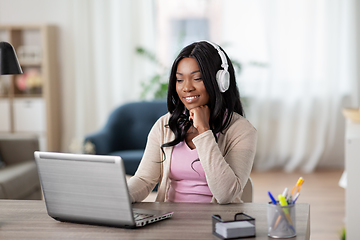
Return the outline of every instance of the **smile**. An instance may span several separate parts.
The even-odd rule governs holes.
[[[200,97],[198,96],[192,96],[188,97],[185,97],[186,100],[190,100]]]
[[[184,97],[185,101],[190,102],[191,102],[196,99],[200,97],[199,95],[195,96]]]

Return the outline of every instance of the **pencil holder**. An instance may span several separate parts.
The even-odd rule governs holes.
[[[296,236],[296,228],[295,224],[296,220],[295,209],[295,204],[291,204],[286,206],[275,205],[272,203],[268,203],[267,208],[267,214],[268,232],[268,236],[272,238],[290,238]]]

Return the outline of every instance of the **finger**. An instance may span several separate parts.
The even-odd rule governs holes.
[[[190,110],[189,113],[189,120],[193,120],[194,114],[194,112]]]

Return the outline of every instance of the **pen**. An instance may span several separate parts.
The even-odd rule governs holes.
[[[274,205],[277,205],[277,202],[269,190],[268,193],[268,194],[271,200]]]
[[[295,231],[293,228],[293,223],[289,214],[289,209],[285,208],[283,210],[285,214],[285,215],[288,220],[290,224],[290,227]],[[283,206],[288,206],[288,204],[284,196],[280,194],[278,196],[280,205]]]
[[[288,192],[288,188],[285,188],[282,194],[285,198],[287,198]]]
[[[274,225],[273,225],[275,230],[279,224],[282,217],[287,220],[288,224],[288,225],[295,234],[295,229],[294,229],[292,220],[291,219],[289,214],[289,210],[286,208],[281,209],[281,207],[279,207],[280,211],[279,210],[279,215]],[[279,202],[281,206],[286,206],[288,205],[286,200],[284,196],[280,194],[279,193],[278,199],[279,197]]]
[[[280,205],[283,206],[287,206],[288,204],[285,198],[282,194],[279,194],[278,196]],[[289,210],[286,208],[284,208],[284,210],[285,214],[289,214]]]
[[[300,194],[300,192],[298,192],[295,196],[294,201],[293,199],[292,204],[296,204],[295,203],[297,200]]]
[[[297,182],[295,186],[293,188],[291,192],[291,196],[295,196],[293,195],[296,194],[301,190],[301,185],[303,184],[304,180],[302,177],[300,177]]]

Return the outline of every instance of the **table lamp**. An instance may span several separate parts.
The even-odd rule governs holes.
[[[21,74],[23,73],[19,63],[14,49],[12,45],[6,42],[0,42],[0,75],[6,75]]]

